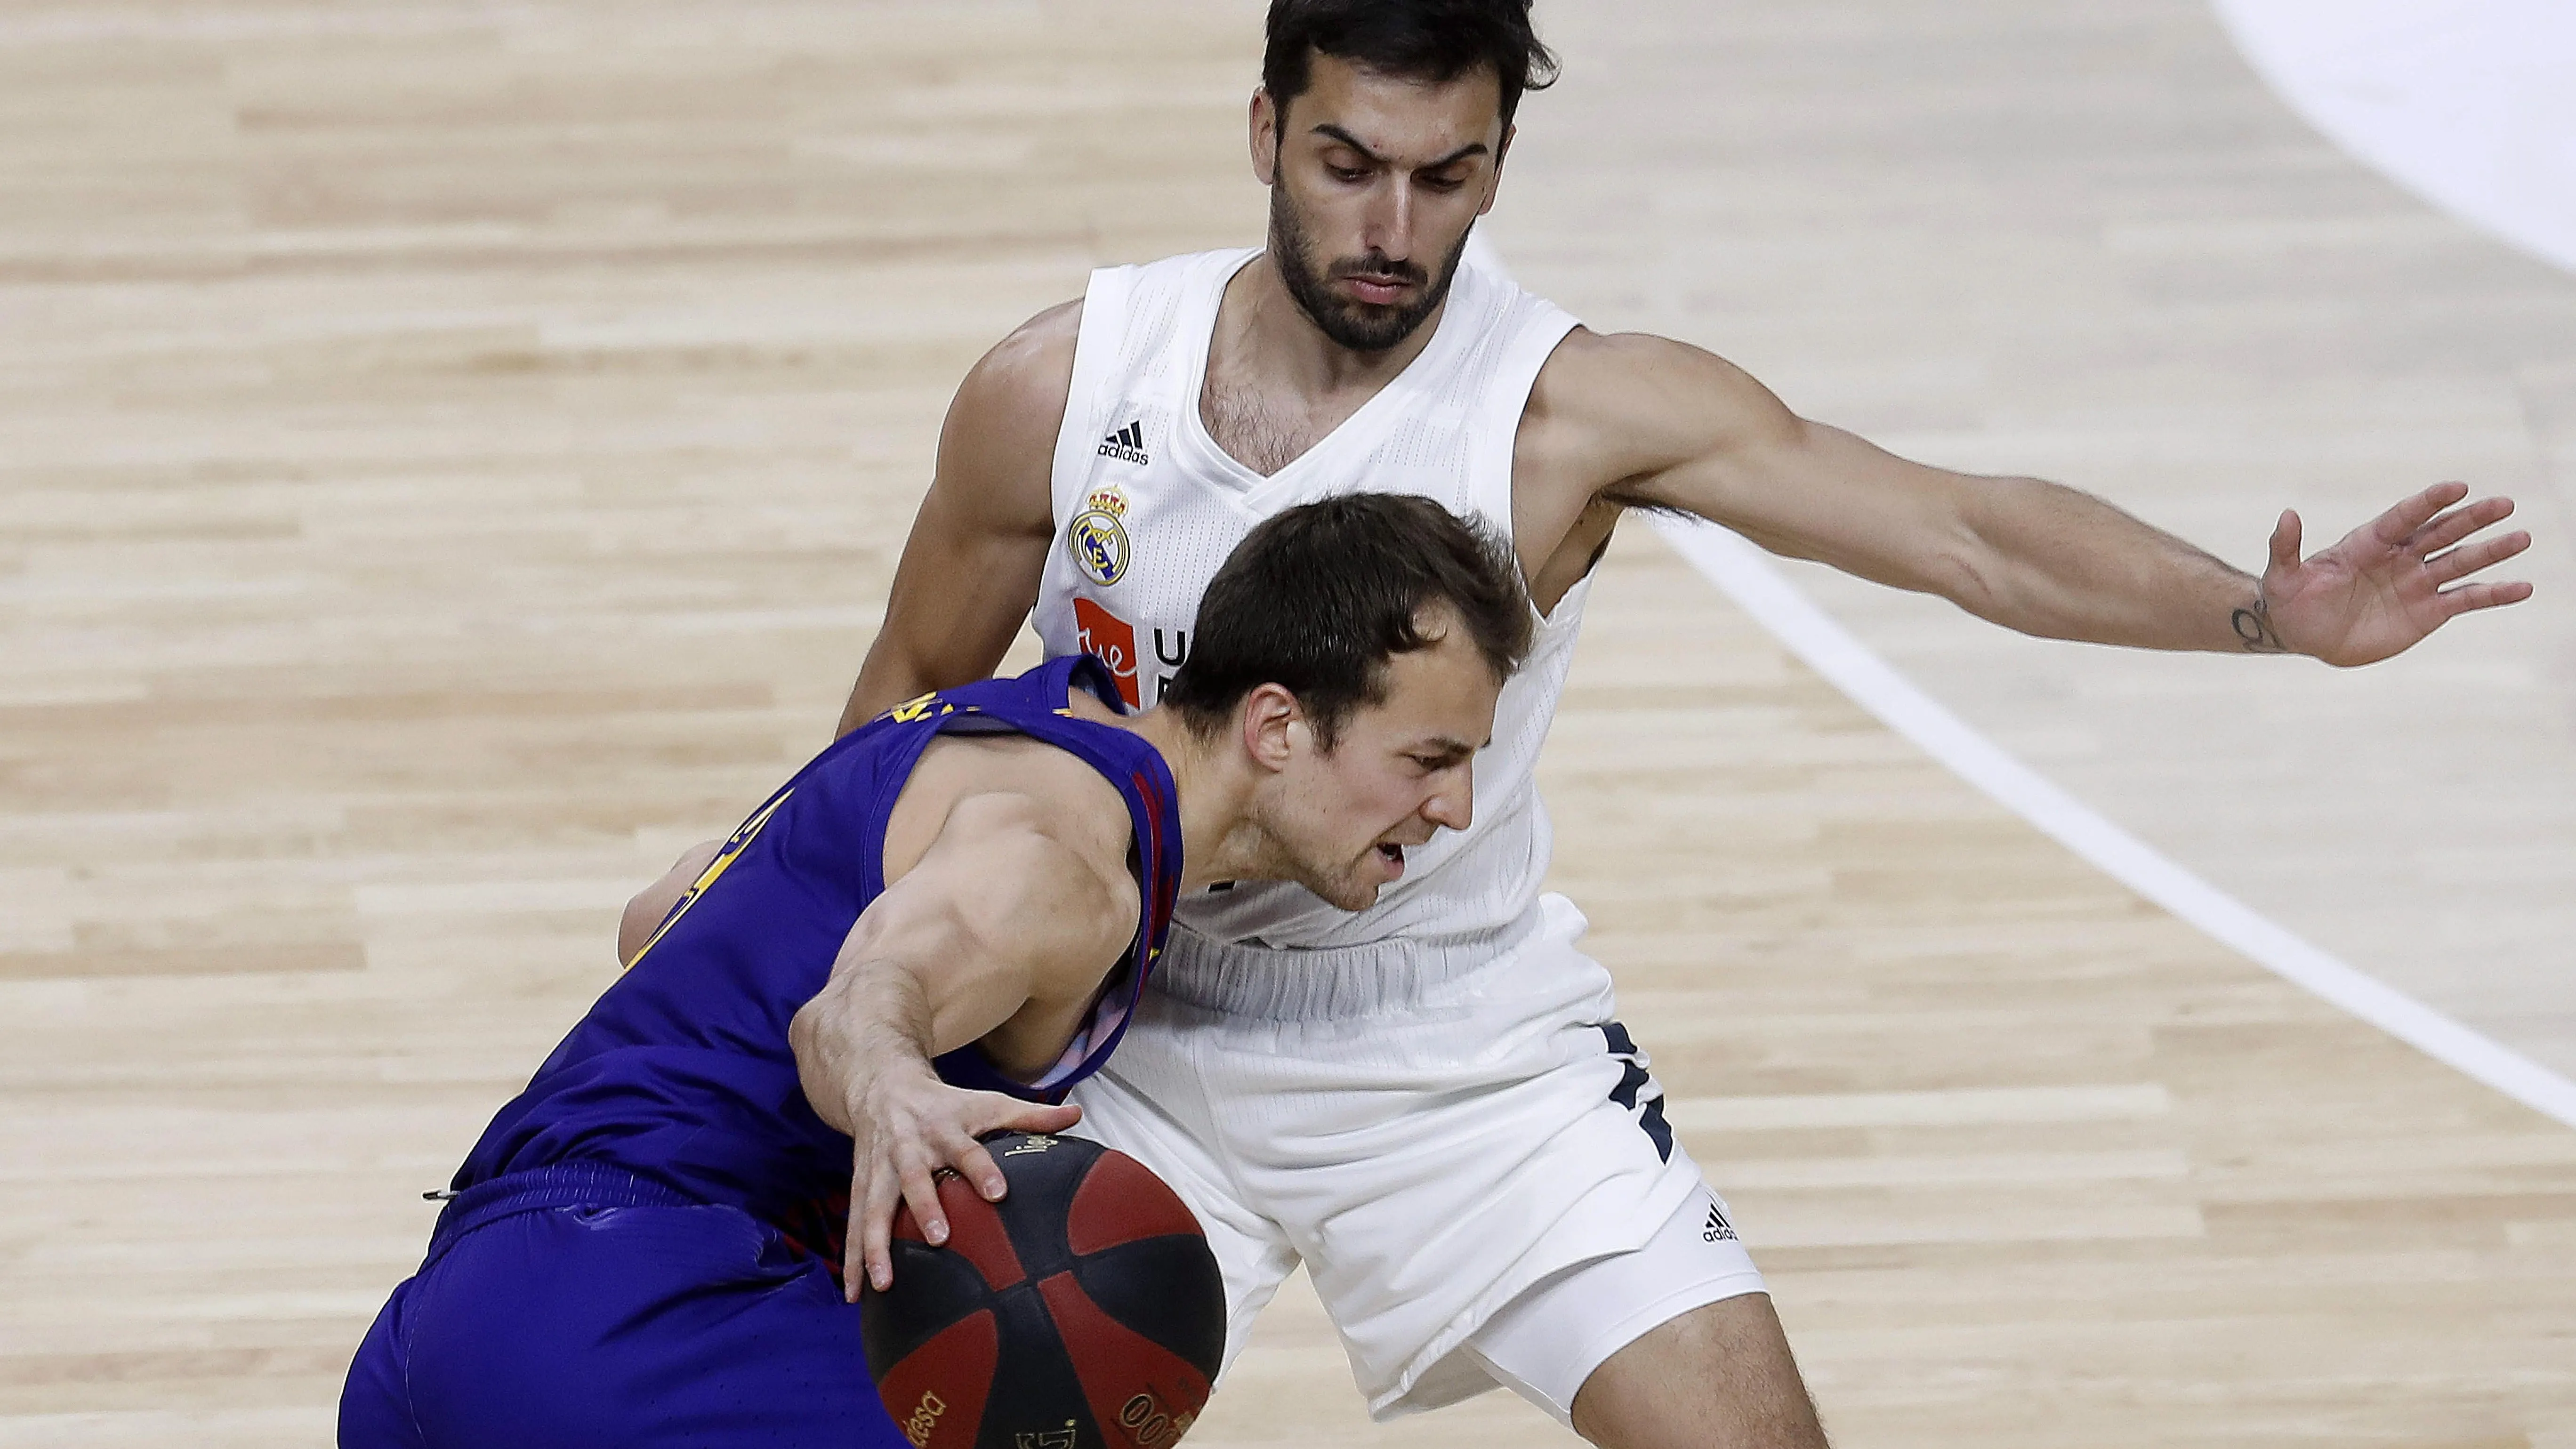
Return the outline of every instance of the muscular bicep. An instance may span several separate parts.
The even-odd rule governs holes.
[[[1674,510],[1715,521],[1782,555],[1819,560],[1873,581],[1918,590],[1944,590],[1974,538],[1967,511],[1980,480],[1899,457],[1847,431],[1799,417],[1758,381],[1722,358],[1686,344],[1650,337],[1599,338],[1579,403],[1614,462],[1603,497],[1625,505]]]
[[[1081,304],[1068,303],[1035,318],[985,356],[961,385],[943,426],[936,469],[898,564],[883,625],[866,658],[839,727],[843,734],[905,698],[987,677],[1005,654],[1036,599],[1053,523],[1050,489],[1054,446],[1066,411]]]
[[[984,1037],[1033,1002],[1088,997],[1120,959],[1136,928],[1137,893],[1123,868],[1108,869],[1093,842],[1071,838],[1019,796],[984,796],[960,802],[927,852],[860,915],[834,971],[895,970],[912,977],[928,1010],[934,1054],[951,1051]]]

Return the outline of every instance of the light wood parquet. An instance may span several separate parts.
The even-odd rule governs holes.
[[[611,974],[614,907],[683,845],[721,828],[822,741],[867,639],[954,379],[1009,324],[1075,291],[1087,266],[1256,236],[1262,202],[1239,158],[1258,16],[1250,4],[447,4],[20,0],[0,26],[0,1445],[325,1444],[341,1366],[384,1292],[415,1263],[433,1211],[419,1200]],[[1547,768],[1564,886],[1585,904],[1687,1139],[1744,1218],[1840,1443],[2576,1445],[2576,1139],[2331,1013],[2122,894],[1925,762],[1814,680],[1640,531],[1614,548]],[[1272,1311],[1193,1443],[1563,1443],[1562,1431],[1505,1395],[1386,1427],[1364,1425],[1327,1324],[1293,1289]]]
[[[1554,10],[1549,30],[1574,61],[1525,124],[1497,234],[1523,280],[1603,327],[1640,327],[1698,341],[1744,364],[1799,407],[1915,456],[1976,471],[2036,473],[2092,490],[2249,568],[2281,508],[2300,509],[2314,549],[2420,487],[2453,477],[2516,498],[2536,546],[2505,571],[2539,586],[2528,605],[2459,622],[2426,647],[2367,671],[2064,647],[1993,629],[1946,605],[1799,564],[1799,584],[1957,714],[2126,828],[2366,972],[2575,1079],[2576,1072],[2576,433],[2576,279],[2451,219],[2335,150],[2263,87],[2200,0],[1928,6],[1825,0],[1786,12],[1614,0]],[[2537,116],[2527,147],[2556,144]]]

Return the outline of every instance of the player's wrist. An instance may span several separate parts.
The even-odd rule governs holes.
[[[928,1061],[896,1057],[875,1056],[849,1075],[844,1096],[854,1127],[863,1124],[883,1126],[909,1114],[908,1104],[920,1101],[925,1093],[936,1093],[945,1087]]]
[[[2241,652],[2259,654],[2288,654],[2309,652],[2293,646],[2284,637],[2273,611],[2270,592],[2263,580],[2251,580],[2250,597],[2240,597],[2230,614],[2229,627]]]

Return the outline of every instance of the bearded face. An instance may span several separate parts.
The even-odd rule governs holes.
[[[1500,83],[1490,70],[1477,70],[1440,83],[1381,74],[1331,56],[1315,57],[1308,87],[1280,109],[1265,92],[1255,99],[1253,138],[1257,175],[1271,190],[1269,250],[1272,267],[1295,304],[1333,344],[1356,353],[1382,353],[1409,342],[1446,302],[1475,222],[1493,202],[1509,132],[1500,113]]]
[[[1415,262],[1394,260],[1373,248],[1358,256],[1325,257],[1288,186],[1272,187],[1269,245],[1274,262],[1292,299],[1330,341],[1353,352],[1382,352],[1403,343],[1437,312],[1449,293],[1473,227],[1461,232],[1447,252],[1435,278]],[[1376,302],[1370,297],[1396,292],[1395,300]]]

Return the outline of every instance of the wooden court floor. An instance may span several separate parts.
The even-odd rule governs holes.
[[[382,1296],[416,1261],[432,1212],[420,1201],[612,972],[614,907],[682,846],[730,822],[823,741],[876,617],[954,379],[1008,325],[1076,291],[1089,265],[1253,238],[1261,212],[1238,141],[1257,48],[1254,4],[485,3],[17,0],[0,6],[0,1445],[327,1444],[340,1369]],[[1740,1216],[1842,1445],[2383,1445],[2576,1449],[2576,1139],[2278,983],[2128,896],[1938,770],[1797,666],[1640,529],[1614,547],[1546,767],[1563,887],[1584,905],[1689,1143]],[[1296,1288],[1271,1310],[1193,1444],[1562,1444],[1563,1431],[1503,1394],[1388,1427],[1365,1424],[1328,1324]],[[1796,27],[1796,12],[1722,6],[1711,23]]]
[[[1798,406],[1915,456],[1975,471],[2034,473],[2083,486],[2246,567],[2258,562],[2280,509],[2300,509],[2315,548],[2430,482],[2456,478],[2516,500],[2535,547],[2508,567],[2539,590],[2527,605],[2458,622],[2425,647],[2371,669],[2070,647],[1996,630],[1939,600],[1885,590],[1814,565],[1790,566],[1811,596],[1956,713],[2096,809],[2329,952],[2576,1080],[2576,349],[2576,276],[2512,251],[2340,153],[2262,85],[2202,0],[1925,5],[1809,0],[1768,13],[1638,0],[1555,6],[1548,24],[1570,59],[1562,84],[1532,104],[1493,231],[1523,280],[1603,328],[1647,328],[1715,347]],[[2511,13],[2508,1],[2481,7],[2397,6],[2368,14]],[[2564,142],[2536,116],[2520,144],[2536,155]],[[2565,7],[2533,0],[2532,26]]]

